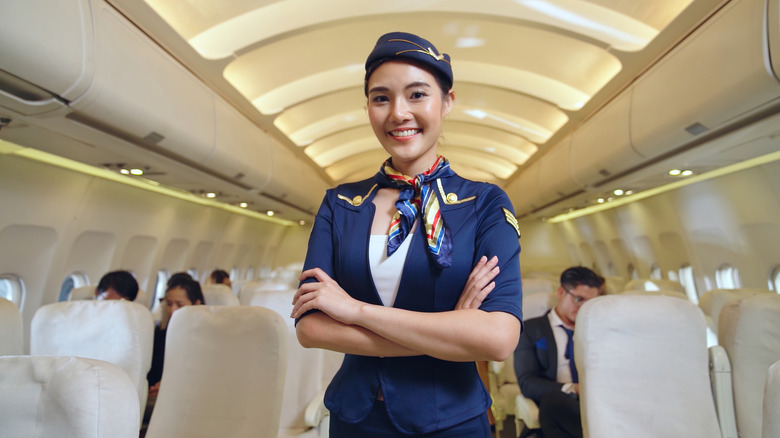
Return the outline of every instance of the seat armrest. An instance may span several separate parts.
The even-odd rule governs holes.
[[[709,348],[709,355],[710,375],[713,397],[721,433],[722,438],[737,438],[736,420],[735,415],[730,362],[727,354],[724,348],[718,344]]]
[[[515,404],[515,416],[516,420],[522,420],[527,428],[532,429],[536,429],[540,428],[539,417],[539,411],[538,407],[534,401],[526,397],[522,394],[516,395]]]
[[[304,422],[307,427],[318,427],[323,419],[330,414],[324,403],[324,397],[325,389],[322,389],[308,404],[305,410],[304,417]]]

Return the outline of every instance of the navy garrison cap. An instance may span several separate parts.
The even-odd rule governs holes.
[[[450,62],[450,56],[445,53],[439,53],[435,46],[428,41],[416,35],[403,32],[392,32],[384,35],[379,38],[374,48],[367,58],[365,66],[366,70],[365,83],[367,88],[368,79],[375,69],[383,62],[392,60],[405,59],[411,60],[436,76],[447,89],[451,88],[453,81],[453,74]]]

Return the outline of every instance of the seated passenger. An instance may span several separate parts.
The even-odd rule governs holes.
[[[197,281],[189,273],[185,272],[178,272],[171,275],[166,284],[167,288],[168,289],[184,280],[189,281]]]
[[[175,311],[183,307],[193,305],[202,305],[206,303],[199,283],[188,276],[189,278],[181,276],[174,278],[175,274],[169,281],[165,296],[162,300],[163,306],[167,311],[163,314],[169,316],[163,318],[155,329],[152,363],[150,370],[147,377],[150,387],[149,394],[150,398],[156,395],[159,388],[159,383],[161,379],[164,361],[165,345],[165,339],[168,321]]]
[[[123,300],[134,301],[138,293],[139,287],[137,281],[129,271],[114,271],[106,274],[102,277],[95,291],[95,300]]]
[[[604,279],[586,267],[570,267],[562,273],[557,294],[557,305],[543,316],[526,320],[514,357],[514,364],[519,386],[523,394],[536,402],[539,406],[539,421],[545,438],[570,437],[583,437],[580,414],[578,378],[573,356],[573,331],[578,310],[585,301],[605,293]]]
[[[210,284],[224,284],[231,288],[231,281],[227,272],[223,270],[219,269],[215,269],[210,275],[208,282]]]

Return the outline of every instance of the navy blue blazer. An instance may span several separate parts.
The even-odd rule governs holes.
[[[519,260],[519,235],[511,203],[505,193],[495,185],[473,182],[452,174],[433,183],[446,226],[451,230],[453,241],[452,267],[440,269],[429,256],[423,226],[416,226],[403,270],[395,307],[414,311],[435,312],[453,310],[471,271],[481,256],[498,256],[500,269],[495,288],[482,303],[481,310],[508,312],[522,321],[521,305],[522,301]],[[325,403],[330,412],[346,422],[357,423],[364,419],[372,408],[381,385],[389,418],[400,431],[408,433],[426,433],[446,428],[483,414],[490,406],[491,400],[480,379],[474,362],[450,362],[427,356],[384,358],[346,354],[342,365],[326,391]],[[371,179],[339,186],[327,192],[314,223],[304,269],[319,267],[339,283],[344,290],[356,299],[373,304],[382,304],[373,282],[369,265],[368,244],[375,209],[372,200],[379,188],[382,176],[378,174]]]
[[[514,365],[518,383],[523,395],[533,400],[538,404],[545,393],[552,391],[561,391],[563,384],[556,381],[557,374],[558,358],[557,346],[548,317],[549,310],[545,315],[525,321],[524,328],[514,355]]]

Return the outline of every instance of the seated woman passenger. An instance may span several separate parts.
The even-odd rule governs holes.
[[[114,271],[106,274],[102,277],[95,291],[95,300],[123,300],[134,301],[138,293],[139,287],[137,281],[129,271]]]
[[[210,284],[224,284],[231,288],[231,281],[228,274],[225,270],[219,269],[215,269],[210,275],[208,282]]]
[[[170,281],[165,296],[162,301],[164,309],[168,310],[162,313],[167,316],[162,319],[155,329],[152,363],[151,368],[147,376],[150,387],[149,394],[150,398],[156,395],[159,388],[159,383],[161,379],[164,361],[165,345],[165,341],[168,321],[177,310],[183,307],[193,305],[202,305],[206,303],[199,283],[191,278],[178,277],[175,281]]]

